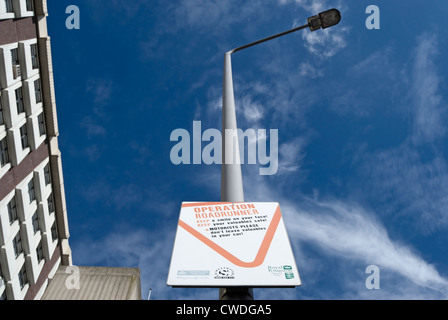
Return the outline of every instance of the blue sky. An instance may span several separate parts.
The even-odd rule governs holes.
[[[250,1],[235,0],[107,1],[93,0],[84,1],[48,0],[48,27],[51,38],[58,117],[73,260],[75,265],[140,267],[143,297],[152,288],[151,299],[213,299],[218,297],[217,289],[173,289],[165,285],[181,201],[220,201],[220,165],[173,165],[170,160],[171,132],[180,127],[192,132],[193,121],[202,121],[202,129],[221,127],[222,70],[224,52],[236,47],[305,23],[307,17],[334,7],[342,12],[342,20],[336,27],[311,33],[304,30],[234,54],[232,61],[238,126],[244,130],[250,128],[278,129],[279,170],[275,175],[259,176],[258,165],[243,165],[245,201],[279,201],[303,283],[296,289],[255,289],[255,299],[446,299],[448,295],[448,152],[446,123],[448,102],[448,37],[444,25],[448,7],[443,1],[290,0]],[[67,30],[65,8],[73,4],[80,8],[80,30]],[[380,272],[380,290],[368,290],[365,285],[368,265],[378,265]],[[380,30],[368,30],[365,24],[369,4],[380,8]]]

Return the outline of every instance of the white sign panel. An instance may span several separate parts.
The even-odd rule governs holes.
[[[242,203],[220,202],[183,202],[180,214],[167,283],[171,286],[216,287],[244,286],[255,287],[293,287],[301,284],[298,272],[278,203],[274,202],[246,202]]]

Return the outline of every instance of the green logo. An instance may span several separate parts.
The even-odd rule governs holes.
[[[288,279],[293,279],[294,277],[294,275],[292,271],[292,267],[288,265],[287,265],[283,266],[283,267],[285,274],[285,278]]]

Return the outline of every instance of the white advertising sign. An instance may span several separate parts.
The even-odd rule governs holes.
[[[293,287],[301,284],[300,278],[284,224],[279,204],[275,202],[245,202],[241,203],[221,202],[183,202],[180,214],[168,277],[167,284],[171,286],[188,287],[224,287],[237,286],[260,287]]]

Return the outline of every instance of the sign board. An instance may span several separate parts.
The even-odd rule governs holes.
[[[260,287],[293,287],[301,284],[300,279],[281,213],[279,204],[275,202],[183,202],[181,209],[167,282],[169,286],[189,287],[226,287],[237,286]]]

